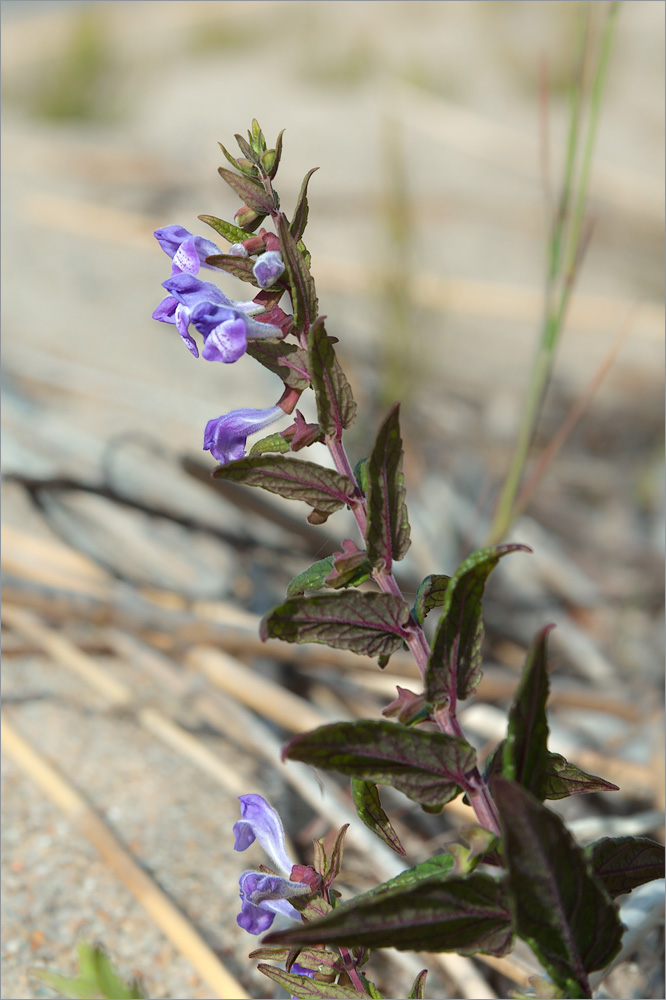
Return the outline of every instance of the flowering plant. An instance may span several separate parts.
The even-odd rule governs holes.
[[[253,955],[265,960],[258,968],[296,997],[381,997],[362,969],[372,948],[503,955],[512,950],[516,935],[528,942],[551,981],[540,985],[552,997],[591,997],[590,974],[609,965],[620,948],[623,930],[614,898],[661,874],[664,850],[648,839],[604,838],[582,850],[545,801],[580,793],[615,790],[614,786],[548,750],[548,624],[534,637],[509,714],[507,736],[492,752],[483,775],[457,716],[458,701],[472,697],[482,675],[482,599],[486,581],[501,558],[530,549],[518,543],[500,544],[471,553],[452,573],[426,576],[410,608],[392,572],[410,546],[398,404],[389,408],[366,458],[352,468],[342,438],[356,418],[356,404],[321,315],[304,235],[308,219],[308,187],[313,171],[306,173],[291,220],[284,213],[273,185],[282,154],[282,132],[271,149],[255,120],[247,139],[237,135],[240,158],[221,148],[232,169],[220,167],[218,172],[243,201],[232,224],[208,215],[198,217],[230,244],[226,251],[176,225],[154,234],[172,261],[172,274],[163,284],[169,295],[155,308],[155,319],[175,325],[190,352],[199,356],[191,327],[203,337],[202,359],[232,363],[245,352],[276,375],[282,385],[277,403],[265,409],[237,409],[207,422],[203,445],[221,464],[211,475],[306,502],[312,509],[307,520],[317,525],[345,506],[355,517],[363,547],[346,538],[339,552],[312,565],[289,583],[287,599],[263,618],[260,635],[295,643],[316,642],[377,658],[381,669],[401,647],[410,649],[423,680],[420,692],[400,688],[380,720],[333,723],[289,740],[282,756],[349,776],[359,819],[404,858],[406,854],[381,804],[377,785],[390,785],[430,813],[439,813],[455,796],[466,795],[478,822],[466,831],[467,844],[450,844],[445,852],[356,897],[342,901],[332,885],[340,871],[346,827],[342,827],[328,856],[321,841],[315,841],[312,866],[295,864],[287,854],[281,821],[271,806],[258,794],[241,795],[241,818],[234,828],[236,850],[243,851],[257,838],[276,866],[242,873],[240,925],[255,935],[270,929],[276,917],[291,917],[291,925],[271,932]],[[197,277],[201,267],[223,270],[256,287],[251,301],[233,303],[213,284]],[[291,425],[258,441],[247,455],[247,436],[292,413]],[[333,468],[291,454],[317,442],[328,449]],[[318,421],[309,425],[295,406],[305,391],[314,392]],[[440,610],[432,644],[425,636],[424,618]],[[417,977],[409,997],[425,997],[425,970]],[[287,296],[290,313],[278,304]]]

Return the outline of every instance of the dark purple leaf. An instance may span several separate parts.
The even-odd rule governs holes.
[[[272,966],[260,963],[257,967],[263,974],[277,983],[299,1000],[339,1000],[360,1000],[360,998],[368,997],[368,993],[360,993],[353,987],[341,986],[321,981],[305,976],[287,972]]]
[[[437,709],[451,704],[454,708],[457,700],[470,697],[482,676],[481,645],[483,634],[483,624],[481,616],[481,601],[487,578],[502,556],[515,551],[531,551],[528,547],[518,544],[505,544],[477,551],[468,557],[458,568],[447,586],[442,612],[430,655],[425,679],[428,701]]]
[[[267,193],[262,185],[242,175],[237,174],[223,167],[219,167],[218,171],[220,175],[232,188],[249,208],[261,215],[268,215],[276,207],[274,201]]]
[[[450,577],[445,575],[430,575],[424,579],[419,587],[414,605],[412,609],[412,616],[417,623],[422,625],[426,616],[432,609],[443,605]]]
[[[501,853],[508,872],[517,932],[530,946],[557,985],[565,988],[567,998],[591,997],[588,974],[607,965],[619,951],[623,929],[617,911],[601,881],[594,876],[581,848],[577,845],[561,819],[521,786],[502,778],[496,778],[490,787],[499,811],[502,832]]]
[[[394,404],[379,430],[365,470],[368,484],[366,546],[371,563],[390,572],[392,563],[403,558],[410,546],[410,529],[407,512],[402,464],[403,451],[399,425],[399,404]]]
[[[374,593],[363,593],[351,590],[336,594],[292,598],[270,611],[263,619],[261,625],[262,640],[272,637],[295,643],[316,642],[370,656],[385,655],[401,647],[406,634],[404,629],[409,613],[407,606],[399,596]]]
[[[322,319],[318,319],[311,327],[309,333],[309,368],[316,397],[318,422],[325,435],[341,440],[342,431],[352,425],[355,419],[357,407],[352,395],[351,388],[337,360],[331,339],[326,333]]]
[[[546,776],[548,771],[549,755],[547,744],[549,732],[546,715],[546,707],[549,691],[546,648],[548,633],[553,626],[548,624],[538,634],[528,653],[519,685],[509,712],[507,736],[503,749],[502,772],[503,776],[520,784],[542,800],[546,797]]]
[[[351,792],[355,807],[359,817],[370,830],[393,850],[404,858],[407,854],[386,813],[382,807],[378,790],[373,783],[359,779],[351,778]]]
[[[462,738],[436,732],[426,732],[385,721],[366,720],[352,723],[337,723],[320,727],[312,732],[294,737],[285,745],[282,758],[298,760],[326,770],[332,770],[366,782],[390,785],[420,804],[439,808],[460,793],[465,773],[474,767],[476,756],[474,749]]]
[[[225,254],[213,254],[206,258],[207,263],[226,272],[239,279],[253,284],[258,287],[253,271],[254,262],[251,258]]]
[[[310,384],[307,356],[306,352],[298,347],[294,343],[272,338],[249,340],[246,353],[276,375],[290,388],[301,390],[306,389]]]
[[[211,473],[214,478],[226,479],[252,486],[260,487],[289,499],[304,501],[321,514],[327,516],[345,505],[354,488],[351,480],[335,471],[313,463],[278,455],[263,455],[254,457],[246,457],[218,467]]]
[[[423,969],[417,976],[412,986],[408,995],[408,1000],[424,1000],[425,996],[425,986],[428,970]]]
[[[315,167],[308,171],[302,183],[296,206],[290,227],[290,231],[296,242],[301,240],[307,224],[309,209],[307,197],[307,188],[311,177],[319,168]]]
[[[630,892],[635,888],[648,882],[664,877],[664,846],[648,838],[636,838],[628,836],[616,838],[603,838],[587,846],[584,852],[595,874],[603,883],[611,898]]]
[[[597,776],[589,774],[568,761],[560,755],[549,752],[544,778],[543,793],[543,798],[556,800],[570,795],[597,792],[619,791],[618,786]]]
[[[276,944],[327,943],[343,946],[361,945],[365,947],[438,952],[452,951],[467,955],[481,952],[498,956],[505,954],[512,946],[512,921],[503,883],[485,874],[475,873],[467,877],[449,877],[445,873],[419,879],[413,884],[388,883],[338,906],[322,919],[284,931],[271,933],[263,940]]]
[[[281,214],[279,218],[277,227],[283,261],[285,265],[285,271],[290,286],[295,330],[299,332],[303,330],[307,331],[316,318],[317,312],[317,299],[313,280],[303,255],[291,233],[285,215]]]

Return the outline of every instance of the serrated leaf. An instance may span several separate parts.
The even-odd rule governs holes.
[[[263,438],[253,444],[249,453],[250,456],[261,455],[267,453],[287,453],[290,449],[290,442],[285,439],[280,433],[274,433]]]
[[[352,777],[351,782],[352,798],[358,815],[365,825],[380,839],[399,855],[405,858],[406,852],[386,813],[382,807],[379,794],[375,784]]]
[[[423,580],[418,589],[415,602],[411,612],[413,618],[419,624],[423,624],[426,616],[433,608],[443,606],[448,584],[451,578],[446,575],[438,575],[434,574],[427,577]]]
[[[537,797],[555,800],[576,794],[615,791],[619,790],[617,786],[601,778],[583,771],[560,755],[548,751],[541,792]],[[506,741],[502,740],[487,758],[486,767],[486,778],[489,782],[495,776],[509,777],[503,771],[504,748]]]
[[[404,627],[408,618],[408,609],[402,598],[393,595],[346,591],[336,594],[293,598],[276,607],[263,618],[260,628],[261,639],[272,637],[295,643],[316,642],[370,656],[385,655],[401,647],[405,634]]]
[[[222,219],[208,215],[199,215],[198,219],[208,225],[231,244],[240,243],[248,238],[248,233],[244,230]]]
[[[549,691],[547,660],[547,636],[553,625],[547,625],[537,635],[528,653],[519,684],[509,711],[507,737],[503,747],[502,774],[507,778],[520,784],[542,801],[545,797],[549,757],[547,746],[549,732],[546,715],[546,707]]]
[[[424,1000],[425,996],[425,986],[428,970],[424,969],[416,977],[408,995],[408,1000]]]
[[[280,378],[286,386],[299,390],[304,390],[310,385],[310,381],[307,356],[306,352],[290,342],[272,338],[249,340],[246,353]]]
[[[223,167],[219,167],[218,172],[223,179],[238,195],[245,204],[253,211],[261,215],[269,215],[275,208],[275,204],[273,199],[269,197],[263,186],[242,175],[237,174]]]
[[[630,892],[639,886],[664,876],[664,846],[648,838],[627,837],[603,838],[587,846],[583,851],[597,878],[602,881],[611,898]]]
[[[354,988],[323,982],[304,976],[286,972],[280,969],[263,964],[258,964],[257,969],[288,991],[291,995],[299,1000],[339,1000],[358,1000],[368,994],[361,994]]]
[[[309,213],[309,209],[307,197],[307,188],[311,177],[319,168],[316,167],[309,170],[302,183],[299,195],[290,227],[290,231],[293,237],[297,242],[301,240],[306,227]]]
[[[395,404],[390,410],[379,430],[371,453],[369,457],[366,472],[368,482],[367,497],[367,513],[366,546],[369,559],[374,566],[390,572],[392,563],[403,558],[410,546],[410,529],[407,512],[402,464],[403,451],[399,425],[399,404]]]
[[[299,332],[302,330],[307,331],[316,318],[317,312],[317,299],[313,280],[302,253],[299,249],[290,231],[284,214],[280,214],[277,227],[282,257],[290,287],[295,329]]]
[[[516,544],[504,544],[477,551],[464,560],[449,581],[438,626],[432,646],[425,678],[428,701],[437,709],[450,705],[454,709],[457,700],[470,697],[482,676],[481,645],[483,634],[483,624],[481,616],[481,601],[487,578],[502,556],[515,551],[531,551],[527,546]]]
[[[352,494],[354,487],[351,480],[335,471],[311,462],[274,455],[262,455],[235,460],[217,468],[212,473],[212,477],[228,480],[262,488],[289,499],[302,500],[323,514],[329,515],[344,506]]]
[[[529,945],[557,985],[566,989],[568,998],[591,997],[588,974],[607,965],[619,951],[623,929],[617,911],[601,881],[594,876],[581,848],[577,845],[561,819],[524,788],[503,778],[496,778],[490,787],[499,811],[502,833],[501,852],[508,874],[517,932]]]
[[[250,283],[258,287],[256,279],[253,272],[254,261],[250,258],[227,254],[214,254],[206,257],[206,263],[242,280]]]
[[[283,749],[283,759],[299,760],[326,770],[332,770],[366,782],[390,785],[421,805],[441,807],[460,793],[465,773],[474,767],[476,756],[474,749],[463,738],[437,732],[426,732],[385,721],[366,720],[358,722],[331,724],[292,738]]]
[[[350,385],[337,360],[331,339],[326,333],[322,319],[318,319],[310,328],[308,342],[309,368],[316,397],[318,420],[323,433],[340,441],[343,430],[351,426],[355,420],[357,407],[353,397]]]
[[[548,752],[548,760],[544,777],[543,798],[555,800],[571,795],[598,792],[619,791],[618,786],[599,777],[588,773],[569,762],[559,754]]]
[[[128,983],[123,980],[117,972],[110,958],[100,946],[82,943],[78,946],[79,976],[70,978],[44,970],[32,970],[32,974],[38,978],[55,991],[68,998],[91,998],[104,997],[110,1000],[143,1000],[144,994],[138,980],[134,979]]]
[[[374,948],[393,947],[397,949],[438,952],[453,951],[467,955],[482,952],[499,956],[505,954],[512,946],[511,916],[503,883],[485,874],[475,873],[465,878],[451,878],[438,874],[418,880],[415,884],[399,884],[387,889],[388,883],[371,892],[339,905],[324,918],[308,924],[269,934],[265,941],[279,944],[320,942],[346,946],[357,945]]]

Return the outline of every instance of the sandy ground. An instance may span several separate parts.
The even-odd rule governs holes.
[[[280,191],[288,212],[307,169],[315,165],[307,241],[321,302],[364,415],[350,435],[350,451],[361,458],[388,390],[401,396],[415,539],[405,570],[407,588],[428,572],[447,572],[481,536],[490,501],[510,457],[540,314],[543,265],[543,177],[539,165],[539,62],[545,56],[554,88],[550,109],[552,177],[560,176],[575,4],[547,3],[227,2],[3,3],[3,472],[115,485],[125,495],[198,522],[196,531],[87,494],[47,495],[38,511],[15,481],[4,486],[3,529],[12,560],[6,586],[26,585],[27,538],[48,544],[64,540],[101,564],[100,584],[127,616],[138,591],[161,588],[186,600],[224,600],[258,615],[279,598],[290,575],[303,566],[310,543],[220,497],[181,473],[180,457],[202,460],[201,432],[207,419],[233,408],[274,403],[276,379],[246,358],[231,370],[192,361],[171,329],[150,320],[168,270],[151,231],[174,221],[196,230],[198,213],[230,217],[236,205],[217,175],[219,140],[229,147],[256,114],[268,138],[286,128]],[[517,538],[535,545],[538,569],[491,591],[488,618],[492,660],[514,673],[530,628],[557,619],[566,638],[552,641],[562,678],[636,707],[631,719],[582,707],[553,709],[553,737],[648,770],[660,755],[663,553],[664,6],[639,0],[621,10],[589,189],[594,231],[546,403],[538,442],[545,443],[599,369],[618,333],[626,336],[614,365],[538,493]],[[230,828],[238,813],[234,794],[105,704],[39,650],[21,643],[4,664],[4,703],[14,725],[87,797],[253,996],[267,995],[264,979],[247,968],[248,939],[234,923],[241,860],[230,852]],[[72,974],[77,938],[103,940],[125,973],[142,972],[153,997],[215,997],[96,853],[78,825],[60,813],[10,756],[3,758],[3,997],[51,996],[27,971],[33,965]],[[70,609],[50,619],[75,642],[107,645],[97,656],[107,672],[132,688],[138,703],[171,711],[225,762],[231,775],[283,805],[300,846],[325,832],[272,765],[214,729],[129,660],[114,654],[90,617]],[[400,249],[390,234],[403,174],[411,266],[411,323],[392,363],[382,290]],[[658,996],[645,951],[608,996]],[[617,800],[616,816],[645,815],[642,833],[660,835],[654,790]],[[249,553],[205,532],[212,525],[255,540]],[[474,735],[480,745],[493,737],[500,709],[489,706]],[[438,969],[440,995],[458,996],[456,974]],[[577,801],[566,816],[573,821],[605,814]],[[491,997],[509,983],[478,968]],[[363,855],[350,851],[351,881],[363,877]],[[413,970],[389,967],[404,991]],[[326,705],[321,683],[307,690],[312,701]],[[648,949],[658,961],[661,952],[655,931]],[[243,287],[229,282],[224,289],[240,298]]]

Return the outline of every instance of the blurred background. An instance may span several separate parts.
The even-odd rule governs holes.
[[[221,153],[257,117],[270,144],[286,128],[277,186],[287,215],[311,166],[309,245],[320,302],[362,414],[347,440],[353,462],[365,456],[388,403],[400,398],[413,544],[400,577],[407,596],[429,572],[449,573],[470,550],[483,544],[515,442],[543,310],[547,188],[557,193],[565,159],[568,104],[582,4],[549,2],[102,2],[2,2],[3,167],[3,646],[5,670],[3,997],[51,997],[30,967],[74,973],[78,939],[103,941],[125,975],[143,974],[151,997],[267,996],[271,988],[244,957],[255,944],[235,923],[238,874],[263,858],[233,855],[230,836],[241,792],[258,790],[279,808],[302,861],[312,841],[344,822],[345,785],[277,762],[279,744],[291,733],[329,719],[378,714],[411,664],[397,655],[381,677],[372,664],[315,647],[261,647],[256,638],[258,618],[283,596],[287,580],[355,530],[342,513],[319,529],[309,528],[298,505],[209,480],[214,463],[201,449],[205,422],[233,408],[272,406],[280,384],[248,357],[231,369],[193,360],[172,328],[150,318],[170,269],[151,233],[173,222],[211,238],[197,214],[232,218],[238,203],[217,174]],[[529,469],[583,400],[586,408],[507,539],[532,545],[535,554],[505,560],[488,589],[486,679],[462,721],[484,754],[498,742],[526,649],[536,629],[553,620],[551,748],[621,786],[619,794],[576,797],[557,804],[583,843],[609,833],[663,837],[664,4],[635,0],[620,10],[604,95],[589,188],[590,238],[547,392]],[[433,996],[495,997],[525,983],[531,956],[491,964],[449,956],[419,960],[389,952],[377,982],[405,993],[418,969],[431,965]],[[600,997],[659,996],[662,951],[652,908],[632,952],[600,988]],[[466,808],[428,818],[404,799],[389,796],[413,864],[454,838]],[[346,852],[345,884],[357,890],[391,874],[393,862],[358,833]],[[599,43],[606,3],[588,12],[591,50]],[[245,297],[247,288],[219,275],[231,298]],[[202,947],[185,946],[179,913]]]

